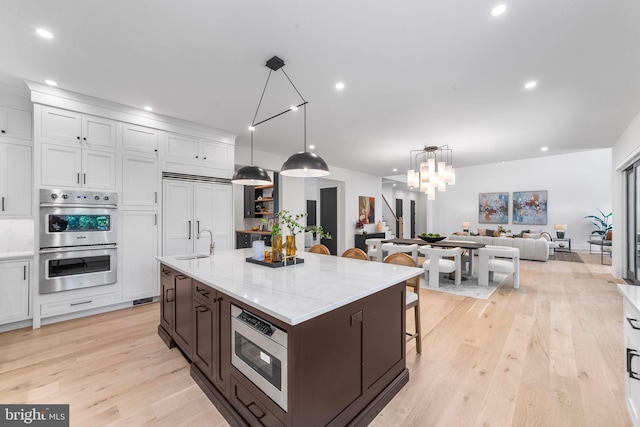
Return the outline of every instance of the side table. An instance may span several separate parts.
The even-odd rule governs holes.
[[[554,249],[557,251],[564,252],[571,252],[571,238],[553,238],[553,241],[558,243],[558,247]]]

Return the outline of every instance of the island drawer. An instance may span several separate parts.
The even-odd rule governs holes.
[[[205,305],[211,308],[216,299],[216,291],[210,287],[193,279],[192,284],[192,295]]]
[[[269,426],[285,427],[285,424],[279,419],[261,402],[232,375],[231,378],[231,401],[240,414],[249,425],[258,427]]]

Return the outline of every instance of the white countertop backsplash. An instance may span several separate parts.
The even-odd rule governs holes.
[[[34,249],[34,219],[7,219],[5,220],[0,220],[0,257],[7,256],[13,257],[18,254],[28,256],[33,255]]]

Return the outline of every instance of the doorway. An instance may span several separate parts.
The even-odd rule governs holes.
[[[626,253],[627,263],[626,280],[631,284],[636,285],[640,285],[640,240],[638,232],[640,231],[640,161],[638,161],[626,170],[626,200],[627,222],[626,226],[627,232]]]
[[[337,242],[339,238],[338,233],[338,212],[337,187],[332,187],[328,188],[320,188],[320,223],[323,227],[323,231],[330,233],[333,239],[321,239],[320,243],[326,246],[330,250],[331,254],[337,255]]]
[[[403,238],[403,222],[404,224],[403,216],[403,200],[397,197],[396,202],[396,219],[397,217],[396,224],[396,236],[399,238]]]
[[[411,219],[410,217],[411,225],[410,238],[415,238],[416,234],[416,201],[411,199],[410,204],[410,213]]]

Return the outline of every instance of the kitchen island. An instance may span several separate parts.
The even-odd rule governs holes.
[[[422,273],[422,269],[308,253],[298,253],[305,263],[275,268],[245,262],[252,249],[217,252],[213,257],[195,258],[169,256],[160,258],[162,299],[159,334],[169,347],[177,345],[191,362],[191,375],[231,425],[282,425],[286,426],[367,425],[409,379],[405,358],[405,281]]]

